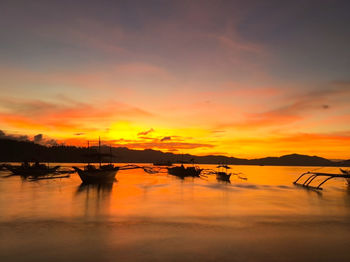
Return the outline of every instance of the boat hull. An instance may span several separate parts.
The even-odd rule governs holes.
[[[230,178],[231,174],[228,174],[224,172],[217,172],[216,175],[217,180],[226,181],[230,181]]]
[[[95,184],[112,183],[115,181],[115,177],[119,169],[119,168],[110,169],[106,170],[101,169],[91,170],[82,170],[78,168],[74,168],[77,172],[80,178],[84,184]]]
[[[169,174],[184,178],[185,177],[199,177],[202,170],[202,169],[197,168],[193,167],[186,167],[188,168],[180,167],[171,167],[173,168],[168,168],[168,172]]]
[[[21,167],[7,166],[7,169],[12,172],[13,175],[18,175],[26,177],[31,176],[35,177],[40,176],[44,176],[53,173],[58,170],[60,166],[58,166],[51,168],[42,168],[28,167],[30,168]]]

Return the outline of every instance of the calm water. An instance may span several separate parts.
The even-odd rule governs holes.
[[[118,181],[110,186],[81,186],[78,174],[72,174],[70,178],[57,180],[44,180],[37,182],[22,181],[20,177],[12,177],[6,178],[7,172],[0,171],[0,261],[195,261],[350,261],[350,193],[344,180],[338,179],[325,184],[323,192],[317,192],[296,187],[292,183],[300,173],[315,168],[299,167],[234,166],[233,172],[242,172],[248,180],[232,177],[230,184],[217,182],[215,177],[188,179],[182,180],[164,173],[151,175],[139,170],[127,170],[118,172],[117,177]],[[334,168],[325,168],[321,171],[339,172]],[[202,165],[207,169],[215,166]]]

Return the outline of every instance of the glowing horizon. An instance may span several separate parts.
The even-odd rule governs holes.
[[[4,40],[0,44],[2,51],[0,55],[0,129],[7,135],[27,135],[30,139],[39,134],[37,142],[45,144],[60,143],[85,146],[87,140],[95,140],[100,136],[104,143],[136,149],[150,148],[170,152],[201,155],[216,154],[246,158],[283,155],[293,153],[316,155],[331,159],[350,159],[350,103],[349,55],[350,36],[346,23],[349,18],[341,0],[335,5],[328,1],[311,1],[301,6],[297,3],[281,3],[277,1],[270,5],[256,0],[248,4],[243,1],[229,3],[210,1],[178,1],[159,3],[133,2],[121,4],[107,2],[103,4],[88,1],[67,5],[59,2],[14,3],[10,1],[4,4],[4,15],[0,18]]]

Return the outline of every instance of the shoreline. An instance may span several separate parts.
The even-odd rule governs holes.
[[[349,165],[313,165],[307,164],[303,165],[297,164],[299,165],[287,164],[263,164],[265,165],[257,164],[233,164],[227,163],[227,165],[238,166],[258,166],[265,167],[263,166],[270,167],[285,167],[289,166],[298,167],[337,167],[341,168],[342,167],[350,167],[350,163]],[[110,164],[108,163],[117,164],[131,164],[129,163],[138,164],[148,164],[153,165],[153,163],[151,162],[125,161],[117,161],[119,162],[113,161],[100,162],[103,164]],[[74,161],[71,162],[67,161],[63,162],[57,161],[40,161],[38,162],[45,163],[66,164],[88,164],[88,163],[84,162],[80,162]],[[24,161],[4,161],[0,160],[0,164],[13,163],[21,163]],[[216,165],[219,163],[193,163],[196,165]],[[175,162],[172,164],[177,165],[183,164],[186,165],[192,165],[192,163],[179,163]],[[99,164],[99,162],[89,162],[90,165],[91,164]],[[36,162],[34,161],[26,161],[29,162]]]

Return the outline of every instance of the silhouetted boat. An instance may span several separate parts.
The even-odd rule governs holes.
[[[341,173],[342,174],[329,173],[325,173],[309,171],[302,174],[293,182],[293,184],[304,187],[313,189],[322,190],[321,186],[331,179],[336,178],[344,178],[347,182],[350,187],[350,170],[348,170],[340,169]],[[321,182],[318,181],[318,185],[317,186],[311,185],[311,182],[318,178],[322,178],[320,180]]]
[[[103,183],[112,183],[115,179],[116,173],[118,172],[119,168],[112,165],[103,165],[98,168],[92,165],[86,165],[83,170],[77,167],[73,167],[73,169],[77,172],[83,183],[87,184],[91,184],[96,183],[96,184]]]
[[[167,168],[169,174],[184,178],[185,177],[199,177],[202,170],[198,167],[193,166],[191,167],[184,167],[182,164],[181,166],[177,166],[169,168]]]
[[[216,179],[219,180],[226,181],[230,181],[231,173],[227,173],[227,168],[228,169],[230,169],[230,167],[226,165],[222,164],[217,166],[218,170],[219,171],[215,172],[216,176]],[[226,171],[221,171],[221,169],[225,169]]]
[[[88,184],[113,183],[115,179],[116,174],[120,168],[116,167],[112,164],[103,165],[101,164],[101,160],[103,156],[108,156],[112,157],[112,154],[102,154],[101,151],[101,141],[99,137],[98,153],[88,155],[91,156],[97,156],[99,159],[99,167],[97,168],[93,165],[87,164],[89,165],[84,166],[84,169],[83,169],[73,166],[73,169],[77,172],[83,183]],[[88,143],[88,150],[89,148],[89,141]]]
[[[230,181],[231,173],[221,172],[216,172],[216,176],[217,180],[228,181]]]
[[[56,172],[60,167],[61,166],[56,166],[51,168],[48,166],[44,164],[39,164],[38,162],[33,165],[27,164],[29,163],[24,163],[20,166],[16,166],[8,165],[5,167],[10,171],[11,171],[13,175],[18,175],[27,177],[30,176],[36,177],[39,176],[43,176]]]
[[[170,161],[160,161],[158,162],[154,162],[153,165],[156,166],[171,166],[174,164]]]

